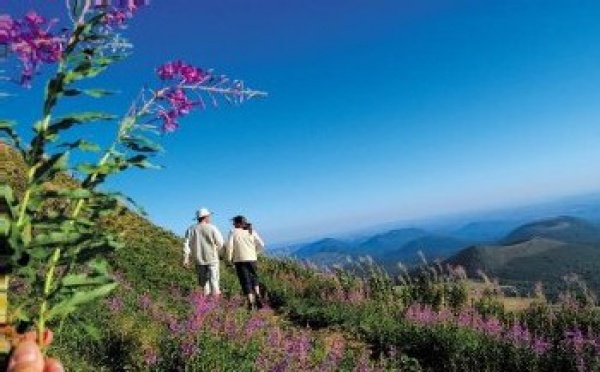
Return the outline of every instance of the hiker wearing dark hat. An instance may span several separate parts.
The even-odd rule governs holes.
[[[233,262],[235,266],[237,275],[242,289],[248,300],[248,305],[250,309],[263,306],[260,300],[260,294],[257,270],[257,256],[264,248],[264,243],[254,229],[248,229],[248,222],[244,216],[237,216],[232,219],[234,227],[230,232],[226,246],[227,258],[229,262]]]
[[[221,294],[219,284],[219,257],[224,243],[222,235],[218,229],[210,223],[211,213],[205,208],[201,208],[196,215],[198,222],[187,230],[184,248],[184,267],[190,267],[189,256],[193,254],[196,264],[199,284],[204,290],[205,295],[219,296]]]

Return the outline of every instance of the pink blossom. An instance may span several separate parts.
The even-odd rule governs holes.
[[[194,106],[194,104],[186,95],[182,88],[176,88],[171,90],[166,93],[166,96],[172,107],[174,112],[177,113],[177,116],[188,114]]]
[[[7,44],[14,38],[17,31],[17,26],[16,28],[15,22],[9,15],[5,14],[0,14],[0,44]]]
[[[159,112],[158,117],[163,120],[162,129],[165,132],[173,132],[179,128],[179,124],[176,120],[178,116],[176,112],[174,111],[164,111],[164,110]]]
[[[37,71],[41,63],[51,64],[56,62],[61,59],[65,41],[63,37],[51,34],[50,30],[57,21],[47,21],[41,16],[34,11],[30,11],[21,21],[15,20],[7,15],[0,15],[0,43],[8,46],[9,50],[15,54],[22,64],[21,71],[21,84],[25,86],[29,86],[33,76]]]
[[[545,339],[541,337],[536,337],[533,342],[532,347],[534,351],[537,355],[543,355],[551,348],[551,344]]]
[[[163,80],[176,80],[182,83],[191,84],[196,84],[201,82],[208,78],[209,75],[201,69],[190,64],[180,61],[166,62],[158,68],[157,71],[158,76]]]
[[[180,71],[182,78],[185,83],[191,84],[195,84],[200,82],[204,80],[207,75],[200,69],[196,67],[189,65],[183,65]]]
[[[124,305],[122,299],[118,297],[113,296],[108,299],[107,302],[109,309],[112,313],[116,313],[121,311]]]

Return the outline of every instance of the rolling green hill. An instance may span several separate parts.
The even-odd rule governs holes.
[[[500,243],[504,245],[509,245],[537,238],[544,238],[557,240],[565,242],[583,244],[596,244],[600,243],[600,228],[597,226],[583,219],[569,216],[561,216],[554,218],[537,221],[523,225],[514,230],[505,237]]]
[[[600,229],[593,224],[581,219],[570,217],[562,216],[552,219],[547,219],[526,224],[509,233],[498,245],[480,246],[472,246],[461,251],[446,261],[451,264],[464,266],[470,276],[477,276],[479,270],[493,277],[497,277],[503,281],[530,285],[534,282],[541,281],[553,292],[562,284],[564,275],[576,274],[595,290],[600,290]]]

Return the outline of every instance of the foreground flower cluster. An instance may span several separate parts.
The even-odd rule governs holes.
[[[235,358],[230,353],[251,362],[252,368],[261,371],[285,371],[308,370],[331,371],[354,369],[358,371],[370,371],[385,370],[390,366],[383,362],[372,360],[367,347],[348,344],[342,335],[334,333],[318,336],[306,330],[283,326],[280,320],[273,310],[267,308],[257,312],[248,312],[245,308],[243,298],[239,296],[217,299],[204,296],[201,292],[194,292],[187,296],[175,295],[183,303],[190,304],[189,308],[178,314],[173,313],[164,303],[154,301],[149,293],[145,292],[137,296],[134,300],[133,306],[139,317],[146,317],[152,323],[162,325],[169,332],[155,345],[148,345],[143,351],[143,362],[147,368],[162,370],[176,367],[197,369],[202,367],[207,360],[230,358]],[[107,299],[107,304],[113,316],[117,317],[126,309],[128,301],[118,296]],[[171,292],[170,296],[172,300],[176,292]]]
[[[34,75],[43,64],[52,64],[57,62],[61,58],[64,46],[66,41],[65,36],[53,31],[57,22],[56,20],[47,20],[35,11],[31,11],[21,18],[16,19],[7,14],[0,14],[0,46],[4,45],[8,53],[14,53],[20,62],[21,66],[20,71],[20,83],[24,86],[29,86]]]
[[[466,308],[462,310],[457,314],[450,309],[446,308],[438,311],[433,310],[431,306],[419,304],[413,304],[407,308],[405,315],[405,319],[419,324],[428,326],[435,325],[451,325],[476,331],[511,344],[518,347],[527,347],[532,349],[536,354],[541,355],[545,354],[550,349],[551,345],[549,341],[543,336],[534,336],[527,327],[517,320],[511,326],[506,326],[497,318],[493,316],[484,317],[473,308]]]
[[[165,63],[157,68],[157,75],[162,82],[164,86],[157,90],[146,92],[148,97],[138,104],[140,109],[146,109],[161,121],[161,128],[163,132],[172,132],[179,128],[179,120],[192,112],[195,108],[204,109],[210,104],[217,107],[218,96],[231,103],[237,104],[255,96],[265,96],[263,92],[254,91],[246,89],[241,81],[231,80],[223,75],[217,75],[212,71],[203,69],[183,61],[173,61]]]

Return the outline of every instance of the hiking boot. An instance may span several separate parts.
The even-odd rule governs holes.
[[[264,305],[261,299],[257,297],[256,302],[256,306],[258,310],[263,309]]]

